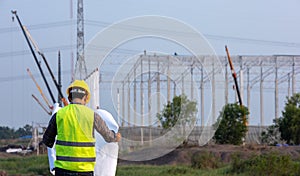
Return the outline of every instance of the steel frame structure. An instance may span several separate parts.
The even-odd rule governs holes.
[[[218,69],[206,70],[203,66],[203,62],[209,62],[213,56],[184,56],[162,55],[146,55],[146,53],[137,57],[135,62],[124,77],[118,89],[119,99],[118,111],[122,117],[122,126],[159,126],[159,123],[154,116],[150,113],[153,108],[153,102],[155,99],[157,114],[162,108],[162,100],[160,96],[162,93],[167,101],[171,101],[174,96],[182,93],[187,94],[190,99],[195,100],[198,104],[199,109],[198,126],[205,126],[205,108],[208,108],[207,103],[211,103],[213,122],[217,117],[216,109],[214,109],[215,103],[219,99],[216,96],[216,91],[225,91],[224,95],[225,103],[230,103],[230,97],[234,96],[236,101],[236,94],[229,91],[229,85],[233,84],[232,78],[228,74],[229,69],[226,56],[219,56],[219,60],[224,67],[222,70]],[[247,98],[246,105],[251,113],[252,109],[251,104],[252,95],[253,90],[259,90],[259,98],[260,126],[265,126],[265,119],[264,115],[265,105],[264,97],[265,92],[270,90],[274,92],[274,100],[268,99],[268,103],[274,104],[274,118],[279,118],[279,91],[289,97],[300,90],[297,86],[299,82],[300,64],[300,56],[286,55],[274,55],[270,56],[232,56],[232,61],[236,69],[242,99]],[[221,71],[225,74],[224,81],[219,82],[214,79],[214,74]],[[205,96],[210,91],[211,100],[207,102]],[[176,69],[184,67],[184,72],[179,72],[176,76]],[[224,90],[219,90],[220,84],[223,84]],[[156,93],[157,99],[152,98]]]

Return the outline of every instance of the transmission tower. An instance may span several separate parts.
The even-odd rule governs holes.
[[[75,67],[75,79],[82,79],[86,77],[87,73],[87,69],[85,64],[84,51],[84,24],[83,5],[83,0],[78,0],[77,7],[77,59]]]

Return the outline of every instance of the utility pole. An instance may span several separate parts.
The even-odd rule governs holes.
[[[77,59],[75,67],[75,78],[78,79],[82,79],[86,77],[87,75],[87,69],[85,64],[84,51],[84,24],[83,5],[83,0],[78,0],[77,9]]]

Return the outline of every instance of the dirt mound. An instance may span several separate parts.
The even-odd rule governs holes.
[[[241,158],[246,159],[254,155],[258,155],[268,153],[272,153],[270,152],[286,155],[290,155],[292,159],[300,159],[300,146],[288,146],[280,147],[274,146],[252,145],[239,146],[231,145],[207,145],[199,147],[195,146],[181,146],[177,148],[171,152],[161,157],[154,159],[146,161],[128,161],[119,159],[118,164],[121,165],[131,165],[129,164],[137,165],[141,164],[148,165],[191,165],[191,157],[197,153],[202,152],[208,152],[219,158],[222,162],[227,163],[231,162],[232,156],[238,154]]]

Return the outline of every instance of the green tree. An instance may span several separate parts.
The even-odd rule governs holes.
[[[244,122],[244,117],[246,121],[247,117],[245,116],[249,114],[248,109],[247,107],[238,105],[239,104],[235,103],[233,104],[226,104],[219,116],[217,122],[213,125],[217,129],[214,136],[216,143],[223,144],[232,144],[237,145],[242,144],[243,140],[241,139],[245,138],[245,136],[247,131],[247,127],[245,123]]]
[[[15,136],[18,137],[29,135],[33,134],[32,133],[32,126],[27,124],[23,127],[21,128],[19,128],[19,129],[15,131]]]
[[[175,96],[172,101],[173,102],[168,102],[166,106],[165,104],[162,112],[157,114],[157,117],[161,123],[163,128],[166,129],[172,128],[179,120],[182,125],[186,125],[188,123],[193,123],[195,122],[197,110],[195,101],[190,101],[187,97],[186,95],[181,95],[179,96]]]
[[[24,127],[17,129],[19,130],[15,130],[12,128],[10,128],[6,126],[0,126],[0,139],[13,139],[21,137],[21,136],[30,135],[32,134],[32,127],[30,125],[26,124]]]
[[[0,129],[0,139],[11,139],[15,138],[15,136],[14,129],[10,128],[6,126],[1,126]]]
[[[288,144],[300,144],[300,93],[296,93],[298,94],[294,94],[291,98],[287,99],[286,106],[285,104],[284,110],[282,113],[282,117],[279,118],[279,130],[281,134],[281,139],[286,140]]]

